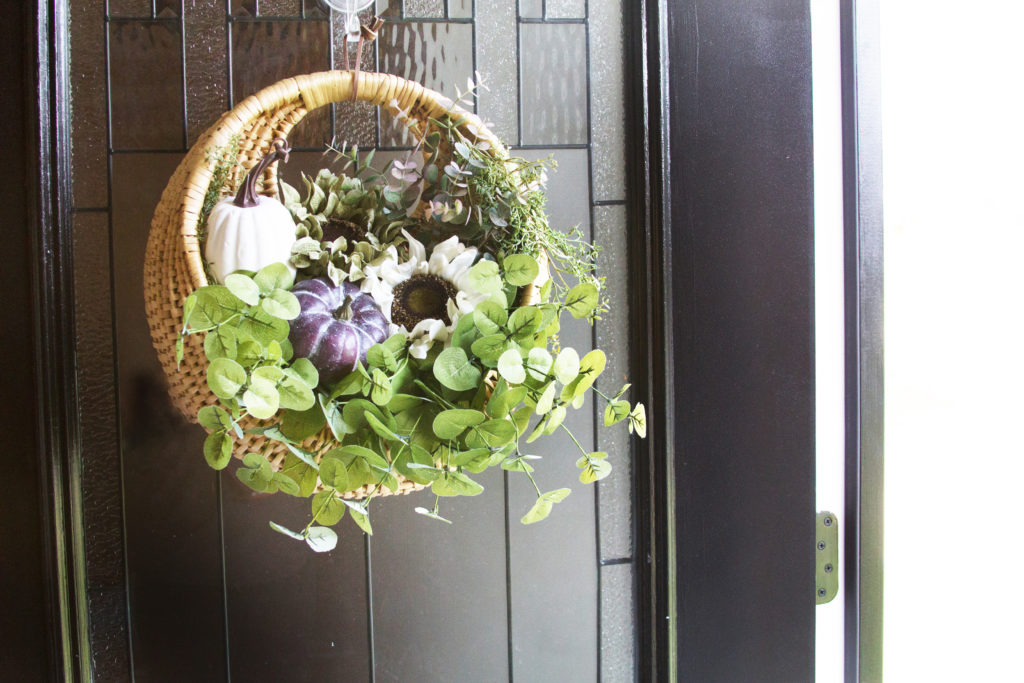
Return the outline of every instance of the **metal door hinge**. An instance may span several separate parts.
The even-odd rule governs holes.
[[[816,558],[815,591],[816,604],[825,604],[834,599],[838,591],[838,552],[839,548],[838,525],[837,517],[832,513],[826,511],[817,513],[816,525],[815,554]]]

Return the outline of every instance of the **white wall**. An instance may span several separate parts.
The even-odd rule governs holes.
[[[885,451],[885,672],[887,681],[1024,681],[1019,651],[1024,641],[1021,547],[1024,489],[1024,174],[1024,5],[1014,1],[937,2],[928,0],[891,0],[882,3],[883,132],[884,136],[886,440]]]

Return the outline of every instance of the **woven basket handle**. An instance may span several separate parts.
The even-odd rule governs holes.
[[[455,114],[461,131],[470,139],[485,140],[490,144],[490,153],[500,158],[509,156],[504,144],[490,132],[477,116],[458,107],[449,99],[416,83],[394,75],[359,71],[326,71],[284,79],[246,98],[225,114],[197,141],[190,153],[193,157],[185,184],[180,233],[186,253],[190,280],[196,288],[207,284],[197,230],[204,199],[215,166],[207,156],[207,151],[226,147],[234,137],[238,139],[241,152],[239,163],[242,175],[270,148],[276,138],[286,138],[290,132],[310,111],[329,104],[356,100],[383,107],[392,114],[407,113],[414,133],[432,118]],[[276,163],[263,176],[263,187],[276,187]]]

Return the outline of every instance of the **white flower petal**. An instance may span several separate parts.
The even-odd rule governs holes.
[[[408,243],[410,259],[412,261],[422,261],[426,260],[426,252],[423,244],[414,238],[407,230],[403,229],[402,233],[406,238]]]
[[[453,283],[465,275],[476,260],[477,252],[476,248],[471,248],[456,256],[439,275]]]

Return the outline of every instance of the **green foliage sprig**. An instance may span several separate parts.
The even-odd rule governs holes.
[[[330,528],[348,514],[365,533],[372,533],[370,505],[384,488],[398,490],[397,474],[431,488],[436,498],[431,508],[416,508],[417,513],[447,523],[440,513],[441,498],[479,495],[484,488],[470,476],[495,466],[527,477],[538,496],[520,520],[526,525],[542,520],[571,492],[568,488],[541,489],[534,472],[540,458],[524,446],[563,430],[579,448],[580,482],[591,483],[611,474],[607,453],[586,450],[564,422],[568,410],[581,408],[589,392],[605,403],[605,425],[627,421],[630,430],[645,435],[646,421],[642,404],[631,405],[621,398],[629,386],[608,397],[593,385],[605,366],[604,352],[594,349],[581,357],[573,348],[555,346],[562,314],[586,320],[597,305],[597,288],[586,281],[554,299],[551,281],[542,287],[537,305],[517,305],[519,288],[536,280],[540,267],[530,254],[512,254],[497,261],[481,260],[468,273],[476,290],[493,292],[490,299],[459,319],[449,347],[434,346],[424,360],[409,356],[407,336],[399,333],[367,350],[366,362],[333,386],[321,386],[317,371],[307,359],[294,357],[288,339],[288,321],[299,314],[298,300],[291,294],[292,278],[284,264],[274,264],[256,273],[235,272],[222,284],[200,288],[187,299],[179,350],[186,334],[205,334],[204,350],[208,359],[207,382],[220,404],[201,409],[198,420],[209,432],[203,449],[208,463],[217,470],[226,467],[239,437],[248,432],[285,445],[289,453],[274,468],[265,453],[246,453],[235,475],[254,490],[311,498],[311,522],[298,532],[271,522],[271,527],[320,551],[333,549],[337,534]],[[332,438],[326,447],[310,451],[302,445],[324,429]],[[342,496],[367,486],[370,491],[359,501]],[[247,416],[263,421],[256,427],[245,421]]]

